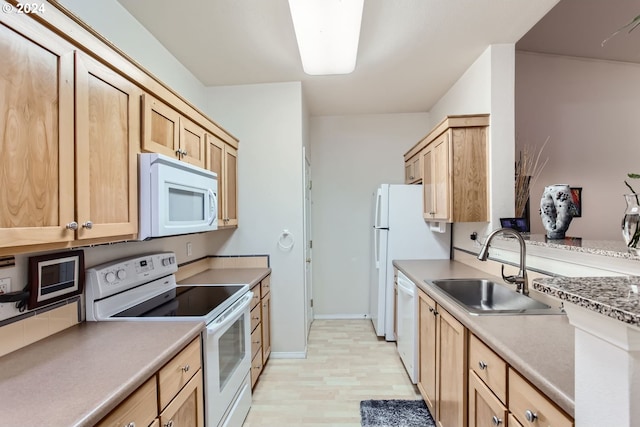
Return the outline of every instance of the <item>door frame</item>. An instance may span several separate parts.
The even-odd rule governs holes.
[[[314,317],[313,310],[312,266],[312,216],[311,212],[312,208],[312,195],[311,163],[307,155],[306,147],[303,146],[302,154],[303,172],[304,201],[303,206],[303,223],[304,257],[304,261],[305,309],[305,343],[307,343],[311,325]]]

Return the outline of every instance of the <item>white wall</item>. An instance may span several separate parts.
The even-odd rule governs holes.
[[[516,114],[517,144],[541,145],[548,136],[549,140],[542,157],[550,159],[530,194],[532,232],[545,234],[538,212],[541,194],[545,185],[564,183],[583,188],[583,217],[573,219],[567,235],[597,240],[622,240],[620,226],[625,206],[623,194],[629,192],[623,183],[628,172],[640,173],[640,145],[638,141],[638,126],[640,114],[640,65],[634,64],[518,52],[516,56]],[[640,191],[640,181],[630,180],[636,191]]]
[[[272,297],[272,350],[275,356],[292,356],[305,354],[304,288],[303,196],[304,184],[302,164],[303,130],[303,115],[304,111],[301,82],[207,88],[208,107],[205,111],[226,129],[239,138],[238,178],[239,228],[221,247],[217,254],[269,254],[272,271],[271,287]],[[280,250],[278,240],[284,229],[290,231],[296,243],[290,251]],[[219,246],[218,236],[213,236],[213,246]]]
[[[404,154],[429,132],[429,115],[425,113],[410,114],[399,114],[352,116],[324,116],[311,118],[310,129],[313,188],[313,276],[314,314],[318,317],[361,317],[369,313],[369,275],[372,241],[371,196],[380,183],[393,183],[400,184],[404,182]]]
[[[477,251],[479,246],[468,238],[473,231],[477,232],[481,242],[491,230],[500,227],[499,218],[512,216],[514,208],[514,74],[515,49],[513,44],[491,45],[470,67],[465,73],[447,93],[431,110],[432,125],[436,124],[447,115],[490,113],[489,142],[490,157],[489,165],[490,201],[491,223],[456,223],[453,227],[453,239],[455,247]]]
[[[203,87],[202,83],[189,71],[145,28],[116,0],[58,0],[63,6],[72,12],[150,72],[201,110],[205,104],[205,98],[202,91]],[[151,3],[148,7],[154,7]]]

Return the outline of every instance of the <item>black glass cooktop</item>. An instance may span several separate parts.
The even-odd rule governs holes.
[[[205,286],[180,286],[121,312],[112,317],[167,317],[171,316],[180,317],[201,317],[210,315],[216,311],[222,311],[242,294],[241,290],[246,286],[243,285],[210,285]]]

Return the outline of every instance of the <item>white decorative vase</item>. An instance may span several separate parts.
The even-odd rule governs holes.
[[[575,211],[571,194],[570,186],[566,184],[557,184],[546,186],[543,193],[540,204],[540,212],[543,225],[547,232],[546,236],[550,239],[564,239],[566,231],[569,227]]]

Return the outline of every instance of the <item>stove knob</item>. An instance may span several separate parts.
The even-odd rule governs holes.
[[[105,279],[107,283],[112,283],[115,281],[116,277],[116,276],[113,272],[109,272],[105,275]]]
[[[124,280],[125,279],[127,275],[125,270],[123,269],[119,269],[116,274],[118,279],[120,280]]]
[[[171,259],[169,258],[163,258],[162,263],[163,266],[167,266],[171,264]]]

